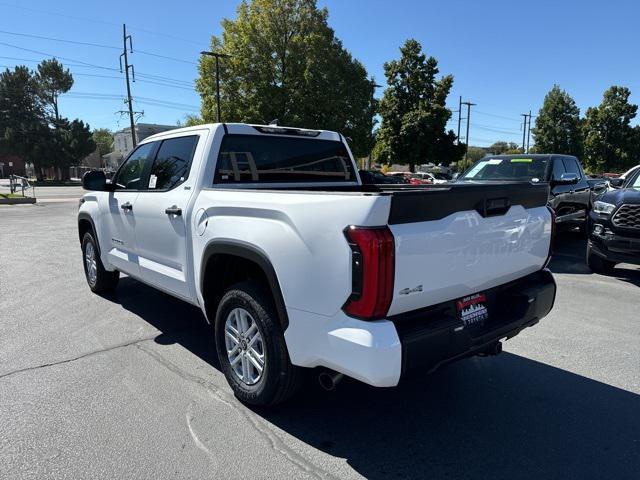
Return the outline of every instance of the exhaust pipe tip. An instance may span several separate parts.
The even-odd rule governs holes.
[[[478,353],[478,356],[484,357],[493,356],[499,355],[502,351],[502,342],[497,342],[491,345],[484,350]]]
[[[318,381],[320,385],[324,390],[329,391],[333,391],[336,387],[339,382],[343,379],[344,375],[340,373],[332,371],[322,371],[318,376]]]

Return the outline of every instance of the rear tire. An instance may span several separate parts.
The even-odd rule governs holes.
[[[217,309],[214,327],[217,353],[222,370],[236,397],[243,403],[258,406],[271,406],[282,402],[293,395],[302,384],[304,369],[291,364],[286,346],[282,329],[271,297],[259,282],[247,281],[231,286],[222,297]]]
[[[594,253],[593,253],[590,245],[587,246],[586,261],[587,265],[592,272],[604,274],[609,273],[615,268],[616,263],[605,259]]]
[[[97,293],[102,293],[114,290],[119,280],[119,272],[115,271],[111,272],[106,270],[101,260],[97,243],[90,231],[84,234],[82,243],[83,265],[87,282],[92,292]]]

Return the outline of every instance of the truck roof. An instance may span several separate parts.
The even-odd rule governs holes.
[[[567,157],[576,158],[575,156],[566,154],[545,153],[543,154],[500,154],[496,155],[492,154],[486,154],[485,157],[497,158],[508,159],[514,158],[533,159],[547,159],[551,157],[560,157],[565,158]]]
[[[144,143],[163,138],[168,138],[186,133],[205,129],[213,131],[221,127],[225,129],[226,133],[232,134],[269,135],[302,136],[308,138],[313,138],[327,140],[342,141],[342,135],[334,131],[310,129],[277,125],[267,125],[240,123],[209,123],[188,127],[184,127],[166,131],[148,137],[139,143]]]

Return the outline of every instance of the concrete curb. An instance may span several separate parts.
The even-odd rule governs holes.
[[[36,202],[36,198],[30,197],[26,197],[24,198],[0,198],[0,205],[10,205],[31,204],[35,204]]]

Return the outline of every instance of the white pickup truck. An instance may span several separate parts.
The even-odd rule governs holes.
[[[101,171],[89,172],[82,179],[87,192],[80,201],[78,225],[88,286],[96,293],[116,288],[120,272],[201,308],[213,328],[220,365],[236,396],[246,404],[275,405],[295,392],[309,368],[318,368],[322,383],[330,389],[344,374],[374,386],[393,387],[410,371],[430,371],[447,362],[467,356],[499,353],[501,341],[538,322],[553,306],[557,286],[546,267],[551,253],[554,213],[547,208],[548,184],[523,182],[487,182],[439,185],[362,185],[344,136],[335,132],[240,124],[213,124],[175,130],[148,137],[130,153],[110,182]]]

